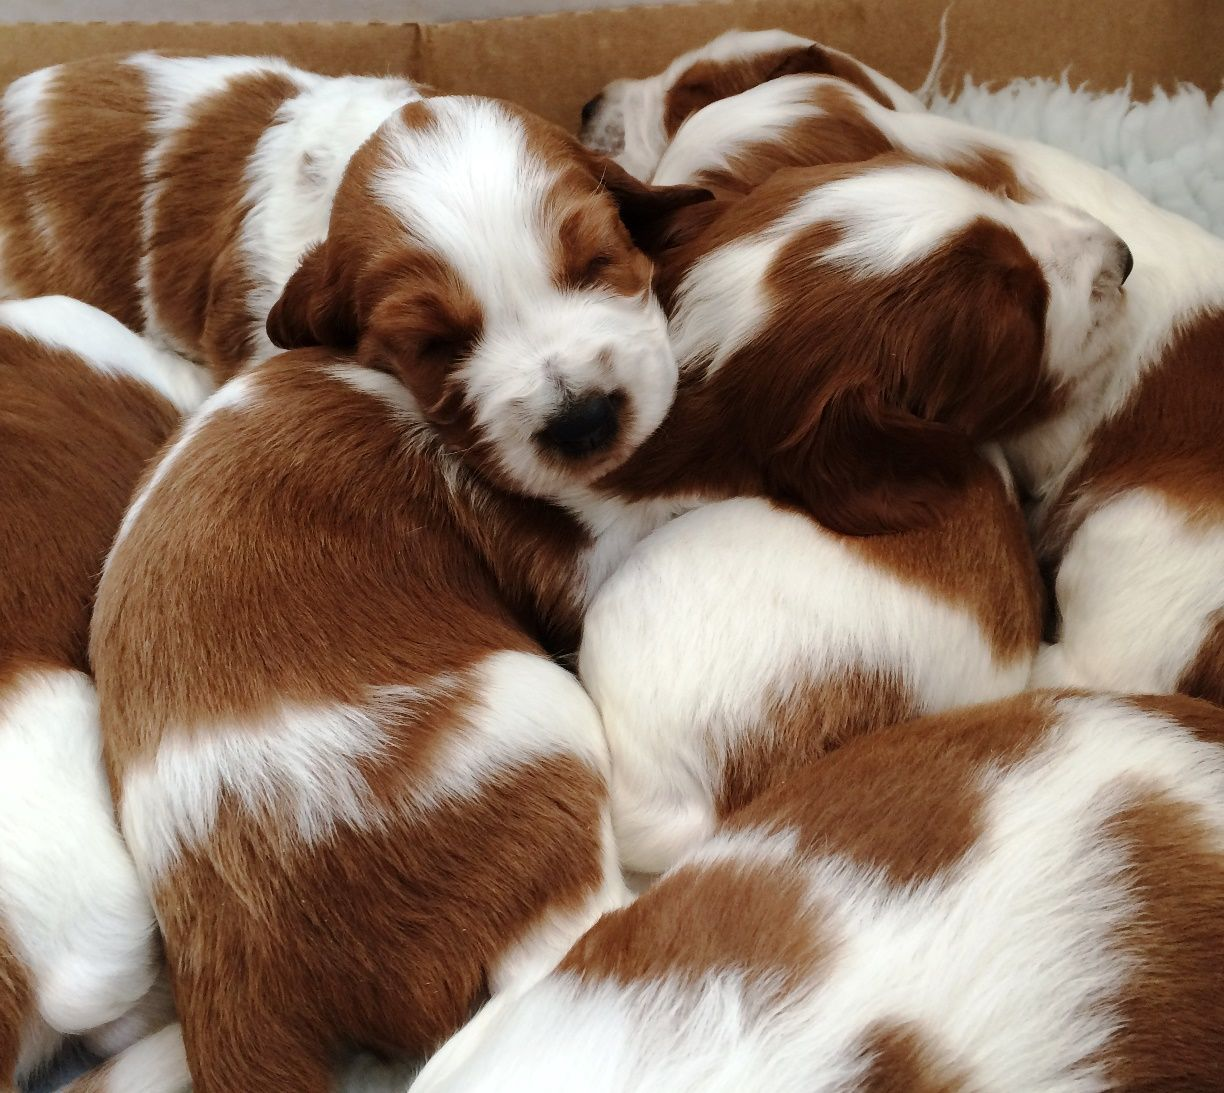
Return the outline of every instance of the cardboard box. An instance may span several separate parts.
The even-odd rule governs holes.
[[[41,66],[98,54],[153,48],[194,52],[271,53],[324,73],[407,74],[443,89],[511,98],[573,130],[581,104],[613,77],[646,75],[661,69],[672,57],[728,28],[782,27],[849,51],[909,87],[921,83],[936,46],[939,18],[951,0],[709,0],[701,3],[439,24],[313,23],[22,23],[0,26],[0,85]],[[1101,89],[1122,86],[1130,77],[1138,96],[1187,80],[1214,94],[1224,80],[1224,0],[956,0],[950,13],[945,88],[969,72],[980,80],[1002,81],[1019,76],[1059,76],[1062,72]]]

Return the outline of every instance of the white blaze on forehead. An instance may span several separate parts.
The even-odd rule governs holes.
[[[364,704],[285,705],[249,721],[168,730],[154,756],[128,770],[124,781],[123,828],[140,868],[153,877],[172,866],[179,853],[206,840],[217,822],[224,794],[239,808],[266,823],[283,824],[293,837],[310,846],[325,839],[341,826],[377,830],[388,820],[388,802],[375,798],[363,767],[384,757],[396,724],[415,717],[430,717],[433,703],[459,701],[461,717],[420,780],[406,787],[397,806],[407,812],[428,811],[472,797],[504,771],[547,755],[569,755],[605,775],[608,761],[597,714],[576,680],[544,657],[509,651],[493,654],[471,671],[437,676],[424,685],[371,687]]]
[[[819,256],[823,264],[836,264],[859,276],[887,276],[926,256],[978,217],[997,217],[1005,211],[1005,202],[945,172],[913,164],[870,171],[813,188],[777,219],[754,236],[721,247],[697,262],[681,282],[670,330],[673,347],[682,366],[701,358],[713,371],[756,336],[771,314],[763,283],[782,250],[796,233],[820,223],[837,224],[843,236]]]
[[[487,312],[528,310],[540,292],[555,293],[546,230],[547,198],[558,176],[551,166],[530,152],[522,121],[491,100],[454,97],[428,100],[430,120],[423,128],[409,127],[398,114],[387,121],[381,131],[388,161],[372,182],[374,193],[397,215],[415,240],[454,268]]]
[[[664,71],[664,81],[669,87],[690,67],[697,62],[708,61],[714,62],[743,60],[760,55],[784,50],[804,48],[813,44],[812,40],[778,29],[750,32],[734,30],[726,32],[700,47],[677,57]]]

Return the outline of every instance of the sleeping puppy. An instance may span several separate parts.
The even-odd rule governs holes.
[[[674,205],[708,195],[653,191],[592,156],[561,131],[503,103],[459,96],[411,104],[386,121],[348,165],[325,241],[309,252],[268,320],[274,338],[285,344],[345,343],[347,351],[308,348],[270,360],[229,382],[197,413],[133,503],[105,569],[92,636],[105,740],[124,832],[158,910],[196,1090],[326,1091],[334,1061],[351,1048],[405,1056],[428,1050],[454,1030],[485,991],[520,989],[548,970],[594,920],[626,899],[606,816],[607,751],[596,711],[576,680],[546,653],[574,645],[595,555],[588,506],[592,483],[624,462],[664,417],[677,375],[647,262],[629,235]]]
[[[412,1093],[742,1093],[875,1093],[879,1091],[1204,1090],[1224,1089],[1224,1009],[1217,980],[1224,921],[1224,714],[1208,704],[1181,698],[1133,698],[1035,693],[876,732],[803,769],[733,817],[635,903],[599,922],[552,974],[519,999],[492,1002],[427,1065]]]
[[[719,819],[823,752],[874,726],[1013,693],[1025,687],[1039,640],[1041,611],[1035,565],[1006,468],[987,446],[1049,413],[1082,359],[1061,347],[1109,337],[1120,299],[1091,286],[1122,278],[1121,242],[1099,224],[1056,207],[1024,206],[990,194],[948,173],[892,156],[859,166],[782,171],[665,255],[660,277],[682,376],[676,403],[661,429],[611,478],[625,495],[686,488],[695,497],[744,496],[691,512],[646,538],[598,593],[586,617],[579,674],[599,709],[612,752],[612,815],[623,864],[636,872],[657,873],[709,836]]]
[[[1224,357],[1224,242],[1180,217],[1155,207],[1114,175],[1060,151],[930,115],[889,110],[859,89],[818,77],[789,76],[704,108],[681,127],[655,175],[656,183],[700,183],[725,192],[744,192],[783,165],[857,159],[887,148],[919,157],[1024,203],[1058,201],[1085,211],[1128,238],[1134,269],[1107,353],[1085,348],[1082,365],[1063,387],[1059,412],[1008,441],[1006,451],[1025,493],[1036,499],[1033,521],[1041,562],[1056,584],[1057,643],[1042,654],[1034,682],[1159,692],[1180,691],[1224,704],[1224,488],[1220,474],[1224,410],[1217,370]],[[1112,294],[1117,284],[1101,282],[1092,290]]]
[[[153,913],[118,833],[100,754],[98,705],[85,648],[97,575],[139,477],[183,414],[204,398],[208,384],[195,367],[154,349],[117,321],[73,299],[50,297],[0,304],[0,642],[0,1088],[10,1088],[48,1059],[67,1035],[87,1034],[101,1050],[118,1050],[159,1018],[140,1009],[152,992],[159,961]]]
[[[338,181],[351,154],[398,106],[421,97],[418,87],[406,79],[320,76],[269,57],[181,57],[150,52],[69,63],[36,71],[10,84],[0,102],[0,295],[63,293],[89,302],[182,355],[210,365],[220,380],[275,351],[262,329],[268,313],[305,249],[323,237]]]
[[[708,105],[784,76],[803,73],[828,75],[842,84],[859,88],[882,106],[901,111],[924,111],[920,101],[891,80],[847,54],[780,30],[749,32],[732,30],[677,58],[661,73],[645,79],[613,81],[583,108],[581,138],[592,149],[611,156],[630,173],[641,179],[651,178],[667,146],[686,119]]]

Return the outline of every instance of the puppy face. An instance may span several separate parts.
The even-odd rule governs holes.
[[[1097,222],[1057,205],[1022,205],[992,194],[947,172],[888,155],[863,165],[782,171],[665,257],[660,290],[672,314],[673,345],[686,370],[694,367],[739,419],[746,444],[775,496],[799,504],[835,530],[858,534],[899,530],[929,522],[962,486],[972,446],[1008,435],[1057,410],[1064,384],[1116,334],[1129,253],[1119,239]],[[673,283],[667,270],[683,270]]]
[[[783,31],[773,30],[756,32],[730,31],[677,58],[662,73],[640,80],[615,80],[584,107],[581,139],[589,148],[614,157],[621,166],[638,178],[650,179],[668,143],[685,119],[709,104],[740,93],[786,74],[810,73],[834,76],[854,84],[885,106],[907,109],[922,109],[921,104],[893,82],[848,55]]]
[[[281,347],[320,344],[355,348],[362,363],[389,371],[404,382],[443,441],[489,477],[518,492],[554,499],[619,465],[661,421],[673,398],[677,370],[667,342],[664,317],[650,289],[651,263],[634,243],[664,211],[708,195],[694,189],[652,190],[587,152],[555,127],[493,100],[453,97],[411,104],[389,119],[353,159],[336,200],[327,240],[306,257],[269,317],[269,335]]]

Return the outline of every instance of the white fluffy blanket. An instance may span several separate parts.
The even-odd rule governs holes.
[[[978,85],[968,78],[953,99],[936,92],[930,104],[933,112],[1017,136],[1039,140],[1077,154],[1125,179],[1148,199],[1224,236],[1224,93],[1209,95],[1193,85],[1182,85],[1171,95],[1159,90],[1149,102],[1133,102],[1129,88],[1103,93],[1069,85],[1065,78],[1059,82],[1047,79],[1018,80],[996,89]]]

